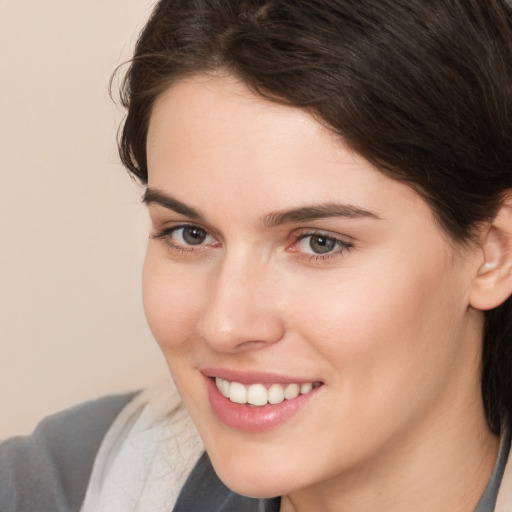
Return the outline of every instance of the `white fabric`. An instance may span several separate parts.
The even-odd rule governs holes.
[[[173,384],[167,383],[145,390],[123,409],[108,431],[97,455],[84,502],[80,512],[168,512],[172,510],[182,486],[204,450],[202,442]],[[509,457],[499,491],[495,512],[512,512],[512,458]]]
[[[185,481],[204,449],[198,434],[174,386],[170,381],[159,386],[145,390],[127,405],[121,412],[108,431],[97,455],[84,502],[80,512],[170,512]]]

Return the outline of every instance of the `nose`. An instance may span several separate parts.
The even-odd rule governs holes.
[[[280,340],[284,335],[285,327],[279,305],[279,284],[272,269],[263,262],[256,262],[242,256],[227,258],[212,272],[211,281],[206,284],[209,288],[203,310],[198,322],[197,329],[204,341],[217,351],[232,352],[263,348]]]

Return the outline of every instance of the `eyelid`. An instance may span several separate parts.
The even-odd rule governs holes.
[[[287,247],[287,251],[294,253],[295,256],[308,262],[327,263],[344,255],[352,250],[354,246],[353,238],[343,235],[325,230],[308,228],[304,228],[292,233],[292,242]],[[322,237],[335,241],[337,245],[337,248],[325,254],[319,254],[305,252],[292,248],[306,238],[315,236]]]
[[[213,246],[218,247],[220,244],[214,234],[205,227],[193,222],[177,222],[176,224],[168,225],[164,227],[157,229],[156,232],[151,234],[149,238],[162,240],[170,250],[182,253],[198,253],[208,249],[208,248]],[[206,233],[206,236],[212,238],[215,242],[202,243],[195,245],[179,244],[173,243],[169,240],[172,234],[179,230],[186,228],[196,228]]]
[[[347,235],[343,235],[326,230],[311,228],[301,228],[293,231],[289,236],[292,239],[287,242],[285,249],[288,252],[292,253],[295,258],[308,262],[315,263],[327,263],[344,255],[349,252],[354,246],[353,239]],[[218,237],[207,228],[195,222],[182,221],[156,229],[156,232],[149,235],[153,239],[160,239],[170,251],[177,253],[194,254],[199,254],[212,248],[218,247],[222,245]],[[298,244],[306,238],[315,236],[325,238],[335,242],[335,248],[329,252],[323,253],[308,252],[297,248]],[[204,232],[209,240],[203,241],[197,244],[176,243],[171,240],[172,234],[183,228],[196,228]]]
[[[181,228],[197,228],[204,231],[209,235],[217,239],[219,238],[216,233],[211,229],[207,227],[196,221],[180,220],[176,220],[177,221],[155,222],[153,224],[153,229],[154,231],[151,235],[152,238],[156,238],[160,237],[165,236]]]

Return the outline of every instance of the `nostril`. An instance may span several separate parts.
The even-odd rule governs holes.
[[[249,350],[256,350],[263,349],[269,346],[272,342],[259,340],[250,340],[239,343],[238,347],[240,351]]]

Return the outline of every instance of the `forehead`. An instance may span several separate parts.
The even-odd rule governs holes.
[[[322,125],[304,110],[272,102],[254,94],[241,82],[231,77],[196,76],[178,82],[159,97],[153,109],[149,127],[147,146],[148,153],[149,187],[169,192],[181,199],[207,205],[220,206],[227,212],[230,204],[237,200],[235,207],[259,215],[275,210],[322,202],[342,202],[370,209],[379,215],[385,211],[403,209],[422,201],[419,195],[409,187],[386,176],[345,144],[342,139]]]
[[[209,149],[211,157],[216,156],[211,150],[214,146],[224,153],[226,161],[231,158],[251,156],[260,159],[267,157],[277,159],[280,154],[284,158],[291,143],[298,142],[306,136],[322,134],[323,144],[339,142],[334,134],[319,124],[304,110],[272,102],[254,94],[240,81],[230,76],[224,77],[205,75],[198,75],[177,82],[158,98],[153,109],[148,129],[148,152],[152,153],[163,145],[172,145],[174,157],[179,158],[185,153],[189,159],[189,148],[200,149],[200,154]]]

